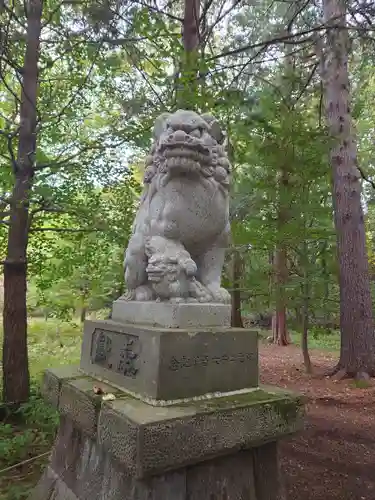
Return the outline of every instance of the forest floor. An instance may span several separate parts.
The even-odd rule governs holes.
[[[359,385],[347,380],[337,381],[325,377],[324,373],[337,362],[337,353],[313,349],[311,355],[315,370],[313,376],[306,375],[303,369],[301,352],[300,348],[294,345],[283,347],[261,344],[260,349],[260,370],[262,382],[287,388],[304,394],[308,398],[306,423],[304,432],[282,443],[281,450],[282,470],[284,471],[288,500],[375,500],[375,381]]]

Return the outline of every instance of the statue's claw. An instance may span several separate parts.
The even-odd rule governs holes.
[[[212,301],[212,297],[208,289],[200,282],[194,278],[190,281],[189,286],[189,293],[192,298],[197,300],[199,302],[210,302]]]
[[[210,292],[212,298],[211,301],[219,303],[223,303],[226,304],[231,302],[231,296],[229,292],[224,288],[220,287],[216,285],[206,285],[207,290]]]

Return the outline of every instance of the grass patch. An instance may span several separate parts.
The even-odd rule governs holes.
[[[59,420],[59,415],[55,410],[44,402],[40,395],[39,389],[42,373],[48,367],[79,363],[82,337],[82,326],[76,322],[63,322],[53,319],[45,320],[38,318],[30,318],[28,332],[29,357],[30,371],[32,388],[30,401],[19,408],[16,413],[9,415],[0,424],[0,500],[23,500],[27,498],[41,475],[44,467],[48,460],[49,451],[53,443]]]
[[[328,351],[335,352],[340,350],[340,332],[335,330],[328,330],[321,328],[313,327],[309,330],[308,339],[308,344],[310,349],[324,350]],[[301,342],[302,336],[300,332],[292,330],[289,331],[293,345],[301,346]],[[263,341],[266,342],[268,337],[272,335],[272,331],[263,329],[260,331],[260,335]]]
[[[356,380],[351,381],[351,385],[356,388],[361,389],[367,389],[373,386],[371,384],[369,381],[365,380],[358,380],[354,379]]]
[[[30,374],[31,378],[36,379],[40,377],[45,369],[50,367],[71,364],[77,364],[80,359],[80,352],[82,340],[82,326],[77,322],[63,322],[53,319],[46,320],[38,318],[32,318],[28,320],[28,347]],[[1,340],[0,353],[2,348],[2,326],[0,329],[0,336]]]
[[[54,366],[59,366],[69,364],[77,364],[80,359],[80,352],[82,340],[82,326],[75,322],[63,323],[56,320],[46,320],[34,319],[29,322],[29,331],[28,335],[30,374],[33,378],[39,377],[45,369]]]
[[[309,348],[314,349],[332,351],[340,351],[340,332],[335,330],[331,331],[328,331],[322,328],[311,328],[308,335],[308,342]],[[298,332],[292,332],[292,338],[293,342],[297,345],[301,345],[301,341],[302,335]]]

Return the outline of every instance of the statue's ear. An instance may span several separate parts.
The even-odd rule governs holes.
[[[202,117],[209,126],[209,132],[212,137],[219,143],[217,144],[222,144],[225,138],[225,136],[219,123],[217,119],[212,115],[208,113],[207,114],[203,114]]]
[[[163,131],[165,130],[166,126],[166,120],[171,116],[170,113],[164,113],[157,117],[154,124],[153,133],[155,139],[158,139]]]

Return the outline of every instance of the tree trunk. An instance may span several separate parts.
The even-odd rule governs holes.
[[[199,50],[200,38],[199,29],[200,7],[200,0],[185,0],[183,25],[182,28],[182,35],[184,50],[181,66],[180,79],[177,91],[177,100],[179,107],[187,109],[195,109],[196,95],[198,88],[198,72]]]
[[[336,141],[330,153],[333,182],[334,217],[337,236],[340,294],[340,314],[341,346],[339,362],[335,370],[352,377],[361,377],[375,374],[375,337],[370,289],[369,270],[365,238],[364,217],[361,202],[361,188],[360,177],[357,167],[357,156],[356,145],[351,127],[348,63],[348,33],[346,29],[346,4],[344,0],[323,0],[325,23],[338,26],[327,30],[327,45],[322,77],[325,85],[325,106],[327,121],[331,135]]]
[[[80,310],[80,322],[83,323],[85,322],[87,313],[87,306],[82,306]]]
[[[301,344],[304,363],[305,368],[307,373],[310,374],[312,371],[312,366],[308,348],[308,340],[309,318],[310,289],[309,282],[309,274],[308,269],[309,265],[308,244],[306,239],[303,244],[303,257],[301,262],[303,271],[303,281],[302,294],[303,302],[302,325],[302,335]]]
[[[304,294],[303,320],[302,327],[302,351],[305,369],[306,369],[306,372],[310,374],[312,371],[311,359],[310,359],[308,347],[308,340],[309,318],[309,297],[308,295],[309,291],[308,282],[305,287]]]
[[[326,255],[327,253],[327,244],[325,241],[322,251],[322,260],[321,258],[322,266],[323,282],[324,286],[323,299],[323,318],[324,328],[328,329],[329,317],[328,303],[329,295],[329,273],[327,267]]]
[[[288,164],[283,157],[281,159],[278,183],[278,192],[277,229],[278,235],[274,263],[274,269],[276,290],[276,308],[272,324],[273,328],[273,341],[278,344],[284,346],[289,344],[290,340],[287,328],[287,315],[286,313],[287,305],[285,289],[289,276],[287,264],[287,247],[285,233],[286,226],[291,217],[289,195],[290,187],[290,174]],[[293,108],[294,104],[291,97],[294,89],[294,58],[292,44],[285,44],[285,76],[288,83],[284,89],[284,102],[287,103],[287,112]],[[299,8],[300,0],[296,0],[296,2],[290,4],[287,16],[289,18],[285,29],[287,36],[292,33],[293,25]]]
[[[296,328],[298,329],[302,326],[303,320],[303,315],[299,306],[297,307],[295,307],[295,316]]]
[[[241,311],[241,293],[240,289],[241,285],[241,278],[243,270],[243,263],[242,258],[238,250],[234,249],[233,257],[232,278],[232,304],[231,327],[244,328]]]
[[[276,308],[272,322],[272,328],[273,342],[284,347],[289,344],[289,338],[287,328],[286,308],[285,285],[287,280],[288,274],[286,263],[286,251],[281,243],[276,250],[276,254],[274,259],[276,287]]]
[[[4,263],[4,300],[3,323],[4,332],[3,345],[3,400],[8,403],[18,403],[28,400],[29,394],[29,376],[27,346],[27,315],[26,300],[27,278],[27,251],[29,220],[29,202],[34,173],[33,165],[36,148],[36,124],[37,114],[36,110],[38,83],[38,65],[42,9],[42,0],[31,0],[26,4],[27,14],[27,28],[26,47],[23,71],[23,82],[21,95],[19,136],[17,160],[14,166],[14,186],[11,198],[7,253]]]

